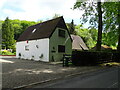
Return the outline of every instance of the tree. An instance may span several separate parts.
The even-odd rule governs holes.
[[[11,20],[12,26],[13,24],[14,34],[14,39],[17,40],[22,33],[26,30],[26,28],[30,26],[41,22],[41,21],[36,22],[32,21],[21,20],[15,19],[16,20]]]
[[[97,26],[97,23],[98,25],[98,33],[97,48],[98,52],[101,48],[102,33],[102,17],[101,4],[101,0],[100,1],[96,3],[97,2],[93,3],[95,2],[90,2],[92,3],[85,1],[87,2],[76,2],[75,6],[74,4],[74,9],[78,8],[82,10],[84,10],[84,14],[81,16],[83,16],[82,19],[83,23],[86,23],[87,22],[89,17],[90,17],[89,23],[94,26]],[[97,22],[98,20],[98,23]]]
[[[74,24],[74,20],[72,19],[71,23],[66,23],[66,25],[68,29],[68,31],[71,33],[69,34],[73,34],[76,35],[75,26],[77,25]]]
[[[82,17],[80,19],[81,24],[83,24],[87,22],[89,22],[91,26],[89,27],[93,27],[97,28],[98,23],[97,25],[98,21],[97,23],[98,20],[97,9],[97,3],[95,2],[90,2],[87,0],[83,1],[85,2],[76,2],[74,5],[73,10],[76,9],[78,9],[84,12],[82,15]]]
[[[0,50],[2,47],[1,48],[2,43],[2,25],[3,21],[0,20]]]
[[[14,45],[15,41],[14,38],[14,30],[10,21],[8,17],[7,17],[2,25],[2,48],[9,49],[11,49]]]
[[[11,20],[12,26],[13,24],[14,34],[14,39],[17,40],[23,31],[22,28],[21,21],[17,19],[13,20]]]
[[[89,34],[90,33],[92,38],[94,42],[92,43],[96,44],[97,43],[97,39],[98,31],[97,29],[93,27],[94,28],[90,28],[89,30]]]
[[[118,11],[117,9],[118,13],[117,15],[118,23],[118,38],[119,36],[118,41],[117,51],[120,52],[120,2],[119,0],[117,7],[118,5]]]
[[[118,39],[118,35],[117,31],[112,30],[108,32],[103,32],[102,37],[102,44],[112,47],[114,47],[114,50],[117,46]]]
[[[97,2],[98,15],[98,37],[97,41],[96,50],[100,51],[101,49],[102,36],[102,14],[101,5],[101,0],[100,1],[100,2]]]
[[[102,7],[103,7],[104,14],[103,17],[104,22],[103,20],[104,26],[104,32],[107,32],[108,33],[107,36],[110,37],[108,41],[110,41],[108,42],[114,41],[110,44],[114,44],[116,46],[117,41],[118,43],[117,50],[119,50],[120,48],[120,42],[119,44],[120,40],[120,28],[119,30],[120,22],[120,1],[118,2],[105,2]]]
[[[72,22],[70,24],[69,28],[70,34],[77,34],[75,32],[75,28],[74,21],[72,18]]]
[[[97,27],[95,26],[99,25],[97,23],[99,15],[97,15],[97,8],[99,8],[98,5],[101,6],[102,12],[100,13],[102,13],[101,17],[102,16],[101,20],[103,25],[102,26],[104,27],[100,27],[104,30],[102,30],[103,34],[102,33],[103,39],[101,36],[102,40],[103,45],[104,44],[108,44],[106,45],[117,47],[117,50],[120,50],[120,26],[119,28],[120,24],[120,14],[119,16],[120,10],[120,1],[118,2],[101,2],[101,5],[97,3],[93,2],[95,3],[92,2],[91,4],[87,2],[76,2],[76,4],[74,6],[75,9],[78,8],[82,10],[84,10],[85,14],[84,12],[82,19],[82,23],[84,23],[88,21],[90,22],[91,26]],[[97,44],[97,46],[99,42],[100,44],[99,39]],[[98,38],[100,38],[100,35],[98,35]],[[100,9],[98,10],[101,11]],[[118,46],[117,44],[118,42]]]
[[[83,41],[86,43],[87,47],[91,48],[90,49],[95,46],[97,38],[97,30],[95,28],[87,29],[82,27],[84,26],[80,25],[76,25],[75,28],[76,34],[80,36],[81,38],[82,36]]]

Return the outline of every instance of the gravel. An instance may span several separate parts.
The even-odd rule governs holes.
[[[67,67],[62,67],[62,64],[58,63],[58,64],[47,63],[35,61],[27,60],[18,59],[14,57],[4,57],[0,60],[0,64],[2,61],[2,88],[13,88],[21,86],[26,85],[33,83],[44,81],[49,79],[53,79],[59,77],[63,77],[67,75],[78,73],[82,73],[85,72],[98,70],[103,68],[105,67],[95,66],[85,66],[77,67],[73,66]]]

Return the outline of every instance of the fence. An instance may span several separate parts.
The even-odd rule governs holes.
[[[65,66],[69,67],[69,63],[71,63],[71,54],[64,54],[63,57],[63,68]]]

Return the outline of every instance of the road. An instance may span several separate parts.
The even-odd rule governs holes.
[[[118,76],[120,76],[120,67],[110,67],[110,68],[103,70],[95,72],[89,73],[83,75],[79,75],[72,77],[65,78],[61,80],[53,81],[55,82],[48,83],[41,85],[34,86],[33,88],[118,88],[119,84],[118,86],[118,81],[120,81],[120,80],[117,79],[119,79]]]

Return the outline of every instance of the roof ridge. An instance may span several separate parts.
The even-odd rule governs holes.
[[[63,18],[63,16],[62,16],[48,20],[41,22],[37,24],[33,25],[32,26],[34,26],[45,23],[56,20],[57,19]],[[31,26],[30,26],[30,27],[31,27]]]
[[[47,20],[43,22],[48,22],[56,19],[63,18],[63,16],[61,16],[59,17],[48,20]]]

